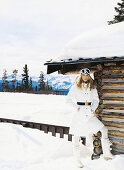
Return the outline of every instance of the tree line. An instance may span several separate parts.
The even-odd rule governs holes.
[[[37,84],[34,88],[32,82],[32,77],[29,77],[29,70],[27,66],[27,64],[25,64],[25,66],[23,68],[22,78],[21,81],[17,80],[17,78],[18,70],[16,69],[13,70],[12,74],[12,78],[9,82],[7,79],[8,79],[7,72],[6,68],[3,73],[2,79],[2,83],[0,88],[2,92],[3,91],[6,92],[8,91],[17,92],[34,91],[45,91],[52,90],[52,86],[50,85],[49,84],[48,79],[46,82],[45,79],[44,74],[41,70],[38,82],[38,86]]]

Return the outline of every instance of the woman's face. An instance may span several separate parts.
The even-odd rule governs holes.
[[[89,80],[89,75],[87,74],[81,74],[82,75],[82,79],[85,83],[86,82]]]

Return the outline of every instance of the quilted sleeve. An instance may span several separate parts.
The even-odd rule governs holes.
[[[99,104],[99,98],[98,93],[96,88],[94,89],[92,89],[92,101],[91,110],[94,112],[97,108]]]
[[[69,105],[70,103],[70,106],[74,107],[72,108],[77,108],[76,94],[76,87],[77,89],[76,85],[73,85],[70,90],[66,98],[66,101]]]

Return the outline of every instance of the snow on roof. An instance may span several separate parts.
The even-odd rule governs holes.
[[[84,33],[78,36],[67,43],[65,47],[60,54],[59,57],[51,61],[52,62],[60,62],[64,60],[65,61],[69,59],[71,59],[74,61],[79,59],[80,58],[86,59],[89,58],[93,58],[93,59],[101,57],[105,57],[109,58],[114,56],[118,56],[119,57],[124,56],[124,22],[120,22],[120,23],[109,25],[106,26],[99,29],[92,30]]]

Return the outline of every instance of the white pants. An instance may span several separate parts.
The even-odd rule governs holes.
[[[110,144],[111,144],[108,137],[108,130],[105,126],[101,129],[100,130],[102,134],[101,140],[103,152],[103,156],[106,157],[111,157],[112,153],[111,155],[110,148]],[[83,149],[83,147],[81,147],[80,142],[80,136],[75,136],[74,134],[73,143],[73,152],[74,156],[78,162],[80,161],[81,157],[81,149]]]

